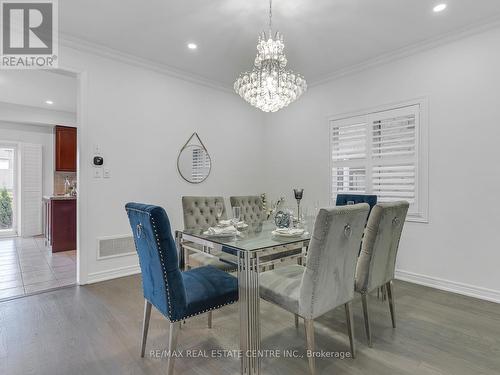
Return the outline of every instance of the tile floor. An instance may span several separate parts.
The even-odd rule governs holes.
[[[76,251],[69,251],[56,253],[52,253],[44,244],[44,237],[21,238],[16,237],[14,238],[0,238],[0,300],[12,298],[64,286],[75,284],[76,280]]]

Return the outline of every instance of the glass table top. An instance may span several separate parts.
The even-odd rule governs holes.
[[[302,236],[296,237],[284,237],[273,235],[272,232],[276,227],[274,223],[270,221],[266,221],[254,225],[250,225],[247,229],[240,231],[240,235],[228,237],[220,237],[203,234],[203,230],[185,230],[179,231],[185,235],[191,236],[238,250],[253,251],[307,241],[309,241],[311,237],[310,233],[307,230]]]

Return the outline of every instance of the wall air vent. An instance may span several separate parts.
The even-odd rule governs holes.
[[[135,246],[133,236],[129,235],[123,235],[119,236],[115,236],[103,237],[98,238],[98,246],[97,259],[99,260],[112,258],[116,257],[127,256],[136,254]]]

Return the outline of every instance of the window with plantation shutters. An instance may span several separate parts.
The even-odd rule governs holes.
[[[427,160],[419,155],[421,147],[421,135],[422,123],[420,114],[423,106],[419,103],[330,121],[331,177],[331,190],[333,202],[338,194],[346,193],[357,194],[376,194],[379,202],[387,202],[401,200],[407,200],[410,204],[409,217],[415,218],[419,221],[426,221],[426,209],[427,199],[426,184],[421,183],[420,179],[424,178],[423,173],[427,173],[427,169],[422,167],[420,160]]]

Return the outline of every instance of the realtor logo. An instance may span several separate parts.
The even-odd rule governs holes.
[[[1,69],[38,69],[57,68],[58,51],[57,28],[58,24],[57,9],[57,0],[43,0],[27,2],[16,0],[1,0],[0,5],[2,25],[1,31],[0,64]]]

